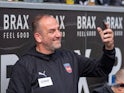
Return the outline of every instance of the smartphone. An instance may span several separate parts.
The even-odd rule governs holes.
[[[101,25],[102,30],[105,30],[107,28],[106,25],[107,21],[104,19],[102,23],[102,27]]]

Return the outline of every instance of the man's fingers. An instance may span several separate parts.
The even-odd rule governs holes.
[[[102,33],[102,29],[99,27],[97,27],[98,32],[101,33]]]
[[[99,27],[97,27],[97,31],[98,31],[100,36],[101,36],[102,39],[103,35],[103,30]]]
[[[108,23],[105,23],[106,29],[110,29],[110,27]]]

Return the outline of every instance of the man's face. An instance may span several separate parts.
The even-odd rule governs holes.
[[[41,40],[42,47],[45,47],[43,48],[49,51],[55,51],[53,50],[57,49],[61,47],[61,42],[62,34],[59,29],[59,25],[56,20],[55,18],[49,17],[50,18],[45,18],[41,20],[42,22],[42,24],[39,24],[42,29],[41,28],[42,32],[40,33],[41,35],[42,42]]]
[[[121,81],[117,80],[116,83],[121,85],[119,87],[115,87],[115,93],[124,93],[124,81]]]

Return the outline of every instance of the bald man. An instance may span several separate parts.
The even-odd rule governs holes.
[[[36,45],[30,50],[21,58],[16,63],[13,68],[12,74],[7,91],[7,93],[78,93],[78,83],[79,77],[88,76],[100,76],[98,77],[106,76],[110,73],[115,61],[115,57],[114,38],[113,31],[111,30],[107,24],[106,25],[107,28],[103,31],[99,26],[98,31],[104,44],[102,57],[98,59],[95,59],[87,58],[81,55],[78,55],[72,51],[66,50],[61,50],[61,44],[62,34],[59,28],[59,25],[57,21],[53,16],[49,15],[38,15],[34,20],[32,25],[33,25],[34,36],[36,43]]]

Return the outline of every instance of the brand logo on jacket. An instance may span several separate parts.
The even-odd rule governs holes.
[[[47,77],[46,72],[44,71],[42,72],[38,72],[38,74],[43,76],[46,77]]]
[[[68,73],[72,73],[72,69],[70,64],[68,63],[64,63],[66,64],[63,64],[65,68],[65,69]]]

